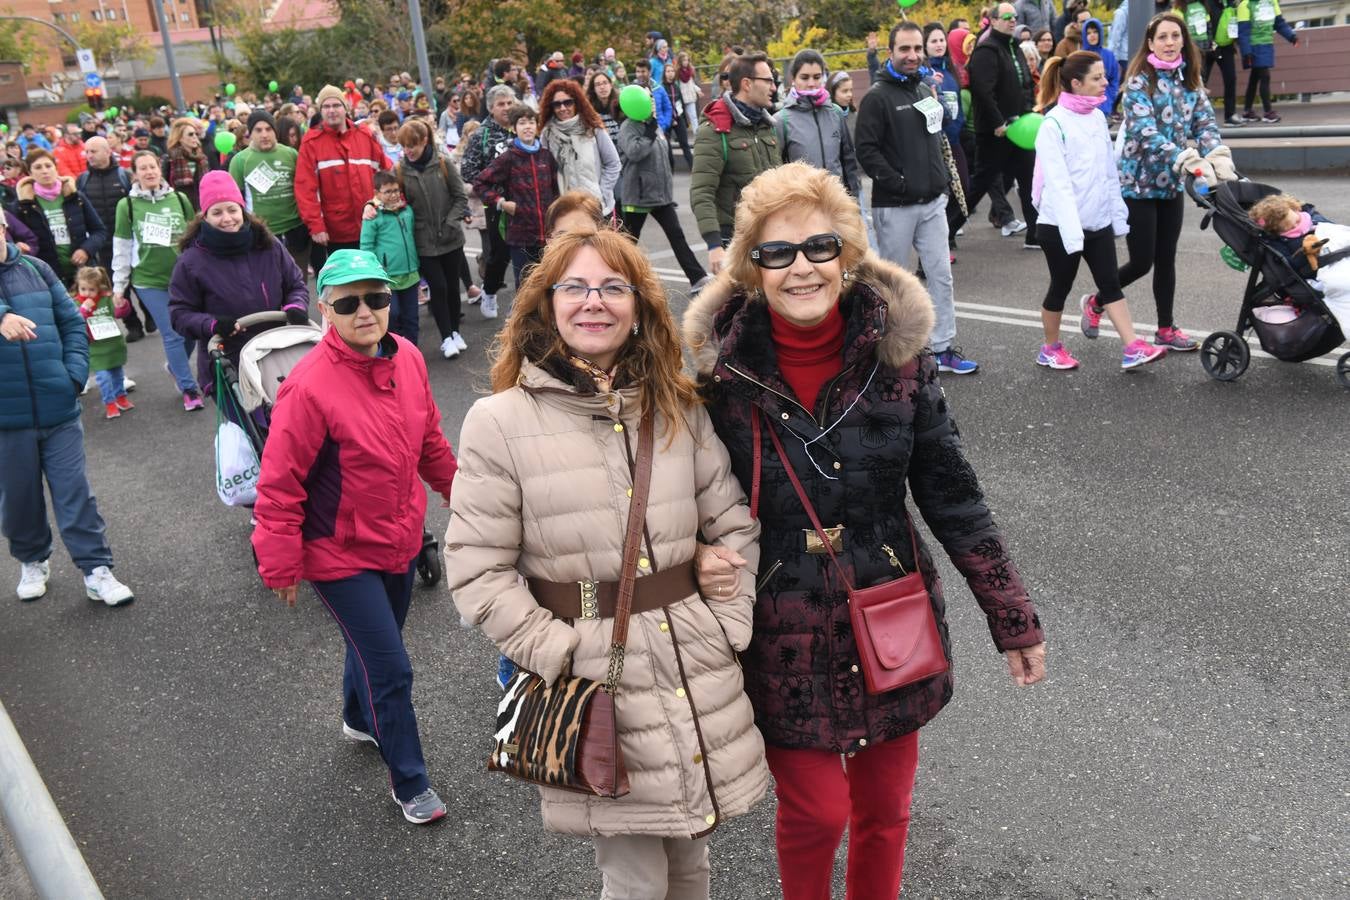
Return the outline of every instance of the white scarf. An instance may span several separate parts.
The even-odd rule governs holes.
[[[579,115],[565,121],[552,120],[544,130],[544,141],[557,163],[560,194],[572,190],[581,190],[603,201],[599,177],[598,151],[595,138]]]

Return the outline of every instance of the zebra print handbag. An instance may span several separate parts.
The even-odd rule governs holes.
[[[616,613],[614,619],[608,673],[604,682],[566,674],[550,685],[536,674],[517,669],[498,706],[494,747],[487,768],[535,784],[614,799],[630,793],[629,781],[619,743],[614,700],[623,671],[625,648],[653,463],[654,425],[650,411],[641,420],[631,501],[624,544]]]

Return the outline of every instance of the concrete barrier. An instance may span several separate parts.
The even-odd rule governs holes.
[[[2,703],[0,703],[0,813],[26,870],[33,888],[43,900],[102,900],[103,896]]]

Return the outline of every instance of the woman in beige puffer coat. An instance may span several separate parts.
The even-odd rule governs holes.
[[[707,898],[708,888],[707,837],[723,820],[747,812],[765,793],[769,773],[736,656],[750,641],[758,531],[724,449],[682,369],[677,332],[659,281],[640,250],[615,232],[570,233],[554,239],[515,300],[492,371],[494,394],[475,403],[464,420],[446,549],[448,583],[460,612],[521,667],[551,682],[565,671],[598,681],[606,677],[613,619],[562,619],[543,608],[520,577],[559,583],[618,582],[640,420],[647,405],[655,411],[655,454],[637,579],[692,564],[699,540],[748,562],[704,599],[695,588],[673,592],[664,606],[632,615],[615,707],[631,792],[617,800],[541,787],[543,822],[550,831],[593,837],[606,898]]]

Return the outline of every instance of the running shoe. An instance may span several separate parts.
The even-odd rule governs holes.
[[[1080,325],[1083,335],[1089,339],[1096,339],[1099,334],[1099,328],[1103,310],[1096,305],[1096,294],[1084,294],[1080,299],[1080,308],[1081,312]]]
[[[39,562],[22,564],[20,581],[17,587],[17,594],[20,599],[27,602],[41,598],[47,591],[47,585],[50,575],[50,567],[49,562],[44,560]]]
[[[105,418],[110,419],[120,418],[121,414],[121,410],[116,402],[105,404]]]
[[[498,312],[497,299],[495,294],[489,294],[485,292],[481,296],[480,313],[484,319],[493,319],[497,318]]]
[[[1245,110],[1241,117],[1247,123],[1259,121],[1260,117],[1250,110]]]
[[[107,566],[98,566],[84,580],[88,598],[93,601],[100,601],[111,607],[119,606],[131,602],[135,598],[130,588],[118,581]]]
[[[707,286],[713,282],[714,278],[711,274],[705,274],[691,285],[690,293],[692,298],[698,296]]]
[[[133,392],[136,388],[136,382],[128,376],[124,380],[124,390],[128,393]]]
[[[204,409],[204,403],[201,395],[198,390],[188,390],[183,393],[183,407],[185,411],[197,411]]]
[[[344,736],[350,740],[358,742],[368,742],[374,745],[378,746],[378,741],[370,734],[352,727],[344,719],[342,723],[342,732]]]
[[[1224,120],[1224,126],[1232,128],[1237,128],[1244,127],[1246,123],[1243,119],[1237,116],[1230,116]]]
[[[939,372],[961,375],[974,374],[978,369],[978,362],[965,358],[960,350],[955,347],[936,353]]]
[[[124,393],[123,395],[116,397],[115,404],[119,410],[124,412],[134,409],[134,405]]]
[[[445,338],[440,345],[440,349],[442,356],[446,359],[450,359],[457,356],[460,352],[453,335]]]
[[[1261,122],[1269,124],[1277,123],[1281,121],[1281,117],[1273,110],[1264,113],[1261,119]]]
[[[1037,251],[1041,250],[1042,246],[1039,240],[1030,237],[1025,240],[1022,246],[1022,250],[1030,250]]]
[[[1198,349],[1199,344],[1179,328],[1172,327],[1168,328],[1159,328],[1153,340],[1154,344],[1173,350],[1184,352],[1194,351]]]
[[[458,351],[464,351],[468,349],[467,343],[458,331],[454,331],[450,337]]]
[[[427,824],[446,816],[446,806],[433,789],[429,788],[408,801],[402,801],[393,795],[403,812],[405,819],[414,824]]]
[[[1026,223],[1018,219],[1014,218],[1000,228],[1002,236],[1007,237],[1023,233],[1027,228]]]
[[[1123,349],[1122,369],[1128,370],[1159,359],[1166,355],[1167,347],[1151,344],[1143,339],[1137,339]]]
[[[1055,370],[1069,370],[1077,368],[1079,363],[1060,342],[1049,345],[1043,345],[1038,354],[1036,360],[1037,365]]]
[[[480,301],[482,294],[481,288],[475,284],[471,284],[468,288],[466,294],[466,303],[469,305],[475,305]]]

